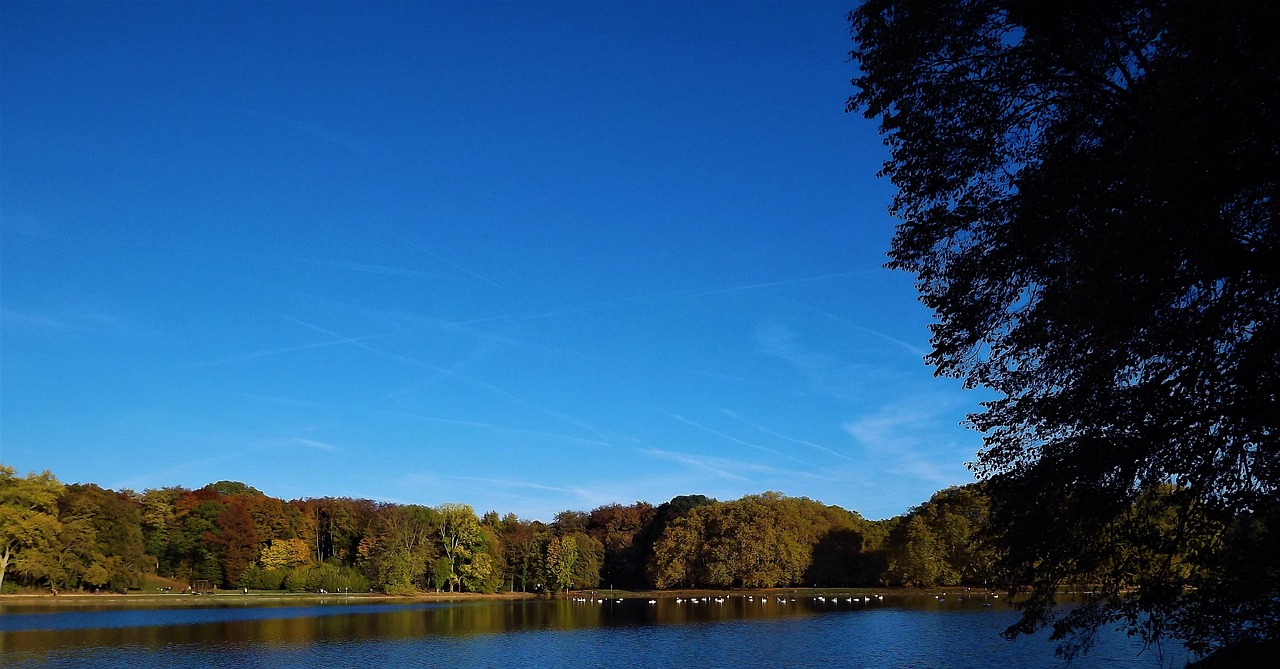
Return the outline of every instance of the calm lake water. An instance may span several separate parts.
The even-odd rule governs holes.
[[[823,667],[910,668],[1061,667],[1044,635],[1006,642],[997,633],[1017,616],[1003,601],[978,595],[941,601],[929,596],[892,596],[864,601],[801,594],[793,598],[735,596],[696,602],[674,598],[579,601],[575,600],[419,604],[384,604],[337,598],[316,606],[247,606],[226,595],[199,601],[180,595],[173,608],[117,609],[91,606],[55,610],[0,606],[0,667],[91,667],[145,669],[162,667],[295,668],[399,667],[432,668],[579,666],[584,667]],[[1076,661],[1070,667],[1182,668],[1188,657],[1178,648],[1165,648],[1163,657],[1120,634],[1105,634],[1092,654]]]

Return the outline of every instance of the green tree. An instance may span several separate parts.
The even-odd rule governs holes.
[[[590,520],[590,515],[586,512],[571,510],[566,510],[557,513],[552,523],[552,527],[558,532],[562,534],[581,533],[586,533]]]
[[[661,540],[668,526],[678,519],[686,516],[697,508],[714,504],[717,500],[701,495],[682,495],[677,496],[655,508],[640,531],[633,538],[633,550],[640,563],[644,565],[645,585],[656,586],[656,575],[657,545]]]
[[[289,533],[304,539],[311,545],[317,562],[323,562],[336,557],[344,563],[353,564],[358,558],[357,553],[359,545],[370,525],[377,518],[377,509],[371,501],[346,498],[321,498],[293,501],[288,505],[295,511],[285,516],[290,525]]]
[[[471,561],[486,548],[486,538],[475,512],[469,505],[459,504],[444,504],[437,508],[440,520],[438,531],[441,546],[450,566],[449,591],[453,591],[455,587],[463,585],[462,576]]]
[[[20,564],[31,552],[33,559],[38,554],[52,550],[62,526],[57,517],[57,501],[63,490],[62,484],[48,471],[38,474],[31,473],[20,479],[12,467],[0,465],[0,588],[11,563]]]
[[[773,587],[804,584],[847,585],[858,579],[877,580],[883,569],[867,572],[874,563],[863,560],[864,537],[872,526],[856,514],[804,498],[790,498],[773,491],[732,501],[694,506],[666,526],[661,538],[654,544],[651,576],[656,586]]]
[[[463,588],[471,592],[492,593],[500,590],[504,581],[503,564],[503,552],[501,541],[491,525],[482,523],[479,527],[479,537],[470,554],[470,559],[462,563],[459,568],[459,578]]]
[[[82,578],[85,583],[96,588],[104,587],[108,586],[111,578],[111,574],[109,570],[99,562],[94,564],[88,569],[84,573]]]
[[[145,553],[156,560],[158,573],[169,576],[176,575],[175,551],[171,550],[170,541],[179,524],[177,502],[190,491],[178,487],[145,490],[140,501],[141,506],[140,519]]]
[[[208,485],[207,488],[216,492],[223,497],[233,496],[263,497],[264,493],[253,487],[240,482],[223,480]]]
[[[959,581],[959,577],[945,560],[943,543],[923,515],[915,514],[899,525],[891,539],[888,568],[892,580],[908,586],[927,587],[942,585],[956,585]]]
[[[94,484],[73,484],[66,486],[59,502],[59,518],[65,528],[60,537],[65,557],[75,556],[76,567],[68,576],[77,575],[87,584],[96,588],[105,587],[118,591],[140,586],[142,574],[155,568],[155,560],[146,554],[141,525],[141,511],[138,499],[128,494],[104,489]]]
[[[502,581],[502,574],[499,562],[492,553],[481,551],[473,554],[470,559],[460,567],[459,580],[464,590],[472,592],[489,593],[495,592],[500,588]]]
[[[605,550],[602,543],[589,535],[580,532],[576,532],[564,538],[572,540],[575,546],[576,559],[573,566],[571,579],[572,587],[576,589],[591,589],[599,587],[601,580],[601,570],[604,562]]]
[[[219,548],[217,518],[227,507],[215,490],[196,490],[188,493],[177,501],[176,506],[178,511],[177,526],[170,536],[169,547],[171,554],[169,560],[175,565],[174,576],[188,581],[205,580],[219,584],[224,577]]]
[[[449,585],[453,577],[453,562],[447,557],[443,555],[431,562],[430,575],[431,585],[438,591],[442,590]]]
[[[658,588],[693,586],[707,582],[706,566],[707,556],[705,514],[695,511],[677,518],[666,526],[660,538],[653,546],[654,556],[650,566],[652,580]]]
[[[278,590],[284,588],[284,583],[293,568],[265,568],[257,564],[252,564],[242,574],[235,586],[257,590]]]
[[[553,591],[566,591],[573,587],[575,571],[579,557],[578,544],[571,534],[560,537],[553,537],[546,543],[546,572],[550,580],[549,585]]]
[[[891,154],[882,171],[899,190],[890,211],[900,219],[888,266],[915,273],[922,300],[935,314],[929,360],[940,374],[994,390],[995,398],[970,420],[986,437],[974,469],[988,484],[1003,574],[1033,587],[1011,636],[1052,625],[1064,655],[1086,650],[1097,626],[1116,623],[1151,642],[1172,634],[1197,652],[1280,637],[1280,561],[1259,552],[1274,544],[1259,533],[1212,541],[1212,529],[1273,514],[1280,489],[1280,275],[1275,272],[1280,181],[1280,39],[1280,4],[1269,2],[942,0],[868,0],[850,15],[856,43],[851,55],[859,68],[849,108],[879,119]],[[1179,488],[1176,529],[1160,552],[1187,556],[1192,568],[1130,576],[1125,554],[1152,552],[1139,543],[1152,537],[1125,519],[1145,495],[1172,483]],[[1087,577],[1100,584],[1079,614],[1058,618],[1052,604],[1058,587]]]
[[[388,594],[410,594],[420,588],[427,588],[431,580],[428,570],[439,554],[434,539],[442,520],[436,510],[417,505],[384,505],[377,510],[377,518],[359,545],[358,552],[361,562],[375,585]]]
[[[806,500],[800,500],[816,517],[812,524],[813,535],[806,539],[813,543],[811,562],[803,578],[803,582],[818,585],[835,585],[846,586],[879,584],[885,570],[882,556],[879,552],[885,540],[876,527],[857,513],[834,506],[825,506]]]
[[[550,535],[545,526],[537,521],[526,523],[512,516],[504,521],[504,531],[502,543],[507,575],[512,584],[512,589],[528,592],[539,591],[550,582],[546,569],[546,544]]]
[[[810,557],[798,530],[805,519],[790,514],[800,509],[786,503],[777,495],[768,494],[760,496],[747,496],[732,502],[700,508],[692,513],[703,516],[705,553],[704,558],[704,584],[719,587],[773,587],[797,582],[809,564]]]
[[[954,585],[965,583],[988,585],[992,579],[996,553],[989,540],[988,502],[980,483],[967,486],[947,488],[934,494],[928,501],[913,509],[895,525],[890,533],[887,555],[890,581],[917,586]]]

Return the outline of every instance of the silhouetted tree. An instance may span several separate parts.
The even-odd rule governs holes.
[[[1280,201],[1280,3],[1246,0],[1222,3],[1169,0],[869,0],[851,14],[858,74],[848,108],[879,119],[891,154],[883,170],[899,190],[890,211],[900,219],[888,266],[915,273],[922,301],[935,312],[929,361],[942,374],[997,393],[971,421],[986,437],[974,469],[988,481],[1004,572],[1034,589],[1011,636],[1052,624],[1064,655],[1086,650],[1098,625],[1118,623],[1149,641],[1173,635],[1197,652],[1280,636],[1280,560],[1263,552],[1276,541],[1247,528],[1275,514],[1280,485],[1280,240],[1275,220]],[[1061,619],[1053,611],[1053,592],[1084,577],[1097,581],[1089,602]],[[1156,534],[1133,508],[1172,483],[1165,500],[1178,522]],[[1126,555],[1154,552],[1190,560],[1190,568],[1134,572]]]

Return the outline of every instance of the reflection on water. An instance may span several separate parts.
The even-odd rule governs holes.
[[[342,667],[520,667],[562,662],[588,666],[642,667],[715,666],[984,667],[999,663],[1009,666],[1058,666],[1043,637],[1007,643],[996,634],[1017,615],[1000,600],[971,597],[940,600],[928,596],[861,599],[787,595],[696,598],[541,600],[444,604],[361,604],[345,599],[315,606],[253,607],[191,607],[145,610],[96,608],[54,612],[0,608],[0,665],[78,667]],[[1159,658],[1154,652],[1136,655],[1141,648],[1119,634],[1105,636],[1097,652],[1073,666],[1181,667],[1185,656]]]

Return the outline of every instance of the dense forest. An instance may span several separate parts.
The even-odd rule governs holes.
[[[118,492],[89,483],[62,484],[50,472],[18,476],[13,468],[0,467],[0,589],[36,588],[125,591],[142,587],[149,575],[213,587],[300,591],[411,593],[422,591],[555,593],[573,589],[751,588],[794,586],[952,585],[988,583],[995,557],[985,540],[987,502],[979,484],[947,489],[902,516],[873,522],[850,510],[771,492],[723,502],[700,495],[680,496],[656,506],[646,502],[561,512],[549,523],[490,512],[480,515],[463,503],[430,507],[345,498],[279,500],[243,483],[222,481],[194,490],[177,487]]]

